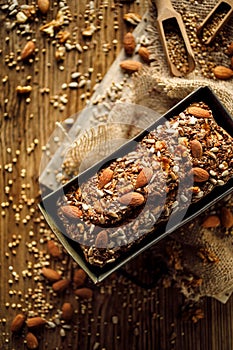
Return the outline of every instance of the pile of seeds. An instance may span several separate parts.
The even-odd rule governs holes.
[[[228,4],[223,2],[217,9],[214,13],[210,18],[204,27],[202,32],[201,35],[201,40],[205,43],[207,43],[210,38],[211,37],[215,34],[216,30],[228,13],[231,8],[230,7]]]
[[[177,22],[175,21],[171,23],[164,21],[164,31],[166,39],[166,43],[169,56],[171,60],[171,61],[182,75],[185,75],[189,70],[189,65],[187,53],[185,43],[178,27],[177,26]]]
[[[222,30],[215,39],[211,45],[206,45],[200,41],[197,35],[197,29],[199,24],[201,20],[200,15],[196,13],[188,12],[184,10],[182,16],[187,29],[188,34],[191,46],[195,55],[195,59],[197,66],[197,68],[205,78],[213,79],[214,77],[213,68],[217,65],[221,64],[226,61],[226,57],[225,52],[228,45],[227,34]]]

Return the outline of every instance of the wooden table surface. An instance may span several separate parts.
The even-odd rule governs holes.
[[[119,271],[96,287],[87,280],[86,285],[94,291],[92,300],[83,300],[74,295],[74,288],[72,284],[65,290],[59,293],[54,292],[49,281],[41,277],[41,268],[45,266],[59,271],[63,278],[71,279],[76,266],[70,257],[63,251],[58,259],[49,254],[47,241],[51,239],[61,247],[41,216],[37,204],[40,200],[40,190],[38,180],[42,154],[49,151],[45,146],[55,127],[56,121],[62,121],[84,108],[93,91],[93,87],[102,79],[122,47],[123,35],[134,27],[124,21],[123,14],[131,12],[142,15],[148,7],[147,0],[134,1],[69,1],[51,2],[48,12],[43,15],[34,2],[0,0],[0,7],[0,110],[1,136],[0,159],[1,217],[0,270],[1,274],[0,287],[0,349],[22,350],[27,348],[25,341],[26,336],[29,331],[36,335],[39,343],[38,349],[124,350],[128,349],[149,350],[233,350],[233,297],[225,305],[214,299],[204,298],[199,305],[205,317],[196,322],[182,318],[182,311],[185,302],[183,296],[172,286],[165,288],[160,282],[149,288],[144,288],[130,280]],[[56,18],[59,8],[63,10],[65,21],[61,28],[55,28],[56,33],[60,29],[67,31],[70,35],[66,44],[64,61],[57,61],[55,57],[58,46],[63,46],[56,35],[50,37],[40,30],[41,26]],[[26,314],[28,318],[38,316],[45,318],[50,323],[29,330],[25,324],[20,333],[11,333],[11,324],[14,317],[20,313]],[[19,12],[30,2],[36,10],[25,23],[16,23],[16,15],[20,18]],[[20,56],[23,46],[31,39],[35,44],[35,51],[30,59],[23,62]],[[63,322],[60,309],[65,302],[73,303],[74,314],[70,322]],[[71,75],[75,72],[80,72],[91,86],[76,87],[68,84],[76,80]],[[128,267],[132,270],[140,270],[147,262],[148,253],[134,260]],[[98,29],[92,37],[83,37],[82,30],[90,25],[91,19]],[[32,91],[27,94],[21,94],[23,86],[29,86]],[[42,0],[42,7],[47,2]]]

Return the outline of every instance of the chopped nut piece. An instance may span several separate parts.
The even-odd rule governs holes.
[[[131,24],[136,25],[134,26],[138,25],[138,22],[139,24],[142,18],[139,14],[133,13],[126,13],[123,18],[125,18],[123,19]]]
[[[57,37],[60,43],[65,43],[68,39],[70,36],[70,32],[66,31],[59,31],[57,35]]]
[[[22,95],[30,93],[32,91],[32,87],[29,85],[25,86],[17,86],[16,89],[17,94]]]

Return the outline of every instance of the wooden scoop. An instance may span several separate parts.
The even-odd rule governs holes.
[[[170,70],[173,75],[178,77],[186,75],[194,70],[195,66],[194,56],[192,50],[186,31],[181,15],[176,11],[174,9],[170,0],[154,0],[157,8],[157,21],[158,29],[166,56]],[[183,48],[183,52],[179,52],[179,55],[171,48],[169,42],[168,37],[169,33],[172,33],[175,32],[179,35]],[[181,60],[180,64],[182,64],[182,58],[186,58],[186,66],[185,71],[179,68],[179,62],[174,64],[174,58],[177,62],[180,56]]]
[[[202,40],[207,45],[211,43],[214,39],[218,33],[227,22],[233,13],[233,0],[223,0],[225,1],[220,0],[216,5],[210,12],[198,28],[197,33],[197,34]]]

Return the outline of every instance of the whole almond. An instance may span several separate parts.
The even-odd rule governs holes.
[[[216,66],[213,70],[213,72],[216,78],[224,80],[227,80],[233,77],[233,70],[227,67],[223,66]]]
[[[62,213],[66,216],[73,219],[77,219],[82,216],[82,212],[78,207],[70,205],[64,205],[66,206],[62,206],[61,209]]]
[[[35,51],[35,43],[32,41],[28,41],[24,47],[21,52],[21,58],[23,61],[29,59]]]
[[[197,182],[204,182],[208,180],[209,178],[209,173],[204,169],[198,167],[194,167],[191,172],[192,172],[192,173],[194,177],[194,181]]]
[[[73,281],[75,285],[76,288],[82,286],[84,284],[87,277],[87,275],[85,271],[83,269],[79,268],[74,271],[73,277]]]
[[[137,177],[135,187],[138,188],[142,187],[148,184],[151,179],[153,175],[153,170],[150,168],[145,167],[145,168],[142,169]]]
[[[108,236],[107,231],[103,230],[99,232],[96,237],[95,242],[95,246],[98,248],[106,248],[108,244]]]
[[[225,207],[224,206],[221,210],[221,223],[223,227],[228,229],[232,227],[233,225],[233,214],[229,208]]]
[[[104,169],[101,173],[99,177],[99,188],[102,189],[105,185],[111,181],[113,177],[113,173],[115,173],[109,168],[105,168],[107,169]]]
[[[26,323],[29,329],[30,328],[43,326],[46,322],[47,321],[43,318],[39,316],[36,317],[28,318],[26,322]]]
[[[139,71],[142,67],[142,63],[137,61],[131,60],[125,60],[124,62],[123,60],[120,64],[121,69],[125,70],[128,73],[133,73]]]
[[[23,314],[17,314],[14,318],[11,324],[11,331],[14,332],[19,332],[22,328],[25,322],[26,318],[27,317]]]
[[[63,279],[58,281],[54,283],[53,283],[52,287],[55,292],[61,292],[68,288],[69,284],[70,284],[70,280],[66,279]]]
[[[191,149],[191,153],[194,158],[201,158],[203,153],[203,148],[201,143],[197,140],[192,140],[190,143]]]
[[[233,42],[232,42],[228,45],[227,50],[227,54],[231,56],[233,56]]]
[[[84,287],[85,288],[80,288],[75,290],[74,292],[76,296],[80,297],[82,299],[91,299],[93,295],[93,293],[92,289]]]
[[[192,115],[198,118],[207,118],[211,117],[211,115],[210,111],[200,107],[196,106],[191,106],[187,108],[187,112]]]
[[[63,303],[61,310],[62,312],[61,317],[66,321],[70,321],[72,319],[73,315],[74,312],[73,307],[70,302],[67,302]]]
[[[37,5],[38,3],[38,7],[39,9],[42,14],[46,14],[48,12],[50,5],[50,4],[49,0],[38,0]]]
[[[134,52],[136,45],[135,39],[132,33],[131,32],[127,32],[129,33],[126,33],[123,39],[123,45],[126,55],[127,55],[131,56]]]
[[[59,247],[53,240],[49,240],[47,243],[48,252],[52,257],[56,258],[60,258],[61,256],[61,251]]]
[[[26,344],[28,349],[37,349],[39,344],[38,345],[38,341],[36,337],[33,333],[29,332],[28,332],[26,336]]]
[[[141,194],[137,192],[129,192],[120,197],[119,200],[120,203],[126,205],[135,206],[139,206],[143,204],[145,200],[144,196]]]
[[[201,226],[205,228],[214,228],[219,226],[220,224],[220,218],[216,215],[209,215],[203,222]]]
[[[140,56],[145,63],[149,63],[150,61],[150,53],[148,49],[146,47],[142,46],[141,46],[138,51],[139,56]]]
[[[56,271],[54,269],[43,267],[42,270],[42,275],[47,279],[52,282],[53,282],[57,281],[61,279],[61,274],[60,274]]]

